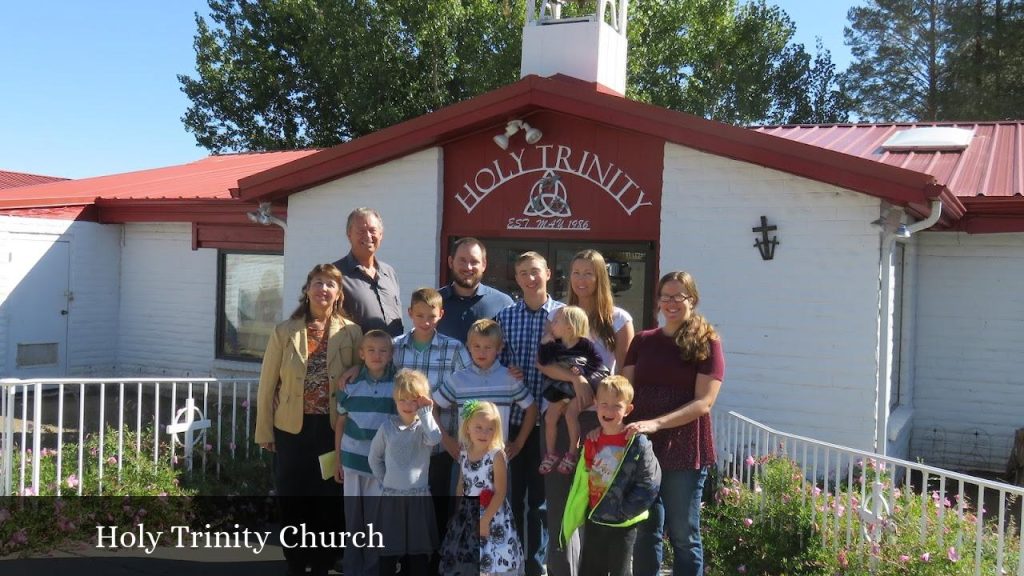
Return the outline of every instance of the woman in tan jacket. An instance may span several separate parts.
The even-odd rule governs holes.
[[[343,373],[359,361],[357,352],[362,335],[360,328],[342,315],[342,274],[333,264],[319,264],[309,272],[298,306],[289,319],[277,325],[270,338],[263,360],[257,399],[256,441],[262,448],[275,453],[275,483],[280,502],[283,526],[305,523],[311,531],[335,531],[343,518],[339,497],[337,506],[315,499],[342,495],[334,479],[323,480],[320,469],[319,455],[333,451],[333,429],[337,414],[333,399],[334,385]],[[326,574],[333,562],[336,551],[298,548],[284,548],[291,573],[302,574],[309,565],[315,574]]]

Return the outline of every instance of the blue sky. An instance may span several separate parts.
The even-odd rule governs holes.
[[[179,121],[189,103],[179,87],[177,74],[194,74],[194,13],[207,14],[206,0],[43,0],[21,1],[4,1],[0,23],[0,52],[3,56],[3,71],[0,75],[0,169],[74,178],[102,175],[191,162],[207,155]],[[841,37],[848,7],[859,2],[851,0],[775,0],[797,24],[797,40],[813,50],[815,36],[821,36],[839,69],[844,69],[850,57]]]

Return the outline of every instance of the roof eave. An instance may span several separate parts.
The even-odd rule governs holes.
[[[153,222],[179,222],[241,224],[250,224],[246,213],[255,208],[255,204],[232,199],[98,199],[96,203],[99,213],[99,223]],[[286,217],[286,208],[282,205],[274,205],[274,215],[282,218]]]
[[[468,133],[494,123],[494,117],[502,115],[513,118],[530,108],[530,96],[535,84],[541,79],[535,76],[528,76],[518,82],[482,95],[386,128],[279,166],[239,179],[237,196],[243,200],[274,200],[290,194],[434,145],[459,135]],[[344,166],[337,165],[344,159]]]
[[[536,109],[544,109],[590,119],[626,130],[648,134],[680,145],[790,173],[878,197],[902,206],[921,205],[926,210],[930,200],[941,195],[932,176],[807,144],[670,110],[608,94],[586,84],[561,78],[544,78],[529,76],[519,82],[239,180],[239,197],[245,200],[279,199],[290,194],[493,125]]]

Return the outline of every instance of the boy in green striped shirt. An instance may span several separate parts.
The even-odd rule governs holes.
[[[368,458],[373,437],[389,416],[396,413],[393,395],[395,369],[392,361],[393,349],[391,336],[382,330],[371,330],[363,336],[359,351],[363,366],[355,380],[337,394],[338,419],[335,429],[338,464],[334,480],[344,483],[346,531],[366,531],[368,524],[375,521],[381,492],[380,483],[373,475]],[[344,573],[348,576],[377,576],[378,557],[373,549],[348,548],[343,559]]]

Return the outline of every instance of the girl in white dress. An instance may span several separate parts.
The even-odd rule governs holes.
[[[457,487],[457,496],[461,497],[456,513],[451,520],[441,551],[440,573],[449,576],[502,575],[521,575],[524,569],[522,547],[516,534],[510,508],[506,500],[507,488],[507,464],[505,456],[500,413],[494,403],[469,400],[462,409],[463,422],[459,434],[462,447],[459,460],[460,478]]]

